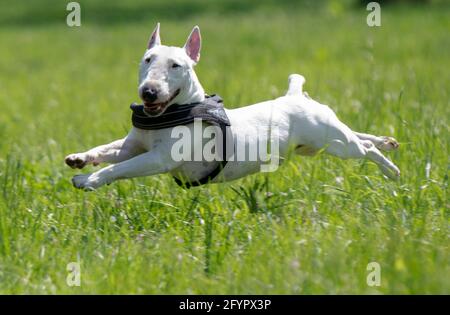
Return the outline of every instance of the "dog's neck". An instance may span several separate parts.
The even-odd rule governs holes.
[[[185,87],[180,93],[176,99],[175,102],[179,104],[187,104],[199,102],[203,102],[205,98],[205,93],[203,88],[199,81],[197,76],[194,70],[190,69],[191,73],[189,82],[187,82]]]

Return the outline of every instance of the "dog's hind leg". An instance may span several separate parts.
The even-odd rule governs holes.
[[[297,95],[302,94],[303,90],[303,85],[305,82],[305,78],[302,76],[298,74],[290,74],[288,78],[288,90],[286,94],[287,95]]]
[[[397,179],[400,175],[400,171],[396,165],[387,158],[376,148],[372,142],[363,140],[364,144],[366,148],[366,158],[376,163],[385,175],[392,179]]]
[[[369,134],[361,133],[357,132],[353,132],[359,139],[363,140],[367,140],[373,143],[376,147],[377,148],[384,151],[391,151],[396,150],[399,146],[399,144],[395,138],[386,136],[376,136]]]
[[[345,159],[354,158],[363,158],[368,159],[376,163],[382,172],[388,177],[392,179],[397,179],[400,175],[400,171],[397,166],[382,154],[374,145],[370,140],[361,140],[354,135],[345,142],[337,139],[331,141],[325,149],[326,153]]]

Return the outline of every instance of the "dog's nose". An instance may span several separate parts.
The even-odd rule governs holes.
[[[156,90],[151,88],[145,87],[142,92],[142,96],[144,101],[152,103],[153,102],[157,99],[157,92]]]

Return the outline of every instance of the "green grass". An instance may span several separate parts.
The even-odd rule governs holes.
[[[450,293],[448,168],[449,164],[449,130],[450,8],[442,5],[420,7],[382,6],[382,27],[368,28],[365,7],[345,6],[338,1],[319,3],[312,1],[300,6],[287,1],[169,1],[146,1],[118,2],[82,1],[82,27],[70,28],[65,25],[65,2],[43,1],[1,1],[0,20],[0,293],[79,293],[260,294],[360,294]],[[396,136],[402,147],[388,156],[402,169],[402,177],[397,183],[385,179],[371,162],[341,160],[322,155],[313,158],[293,157],[275,173],[254,175],[235,182],[186,190],[179,188],[168,175],[122,181],[89,193],[74,189],[69,179],[77,173],[63,164],[65,154],[79,152],[124,136],[130,126],[130,103],[137,100],[137,66],[155,22],[161,21],[162,41],[169,45],[182,45],[194,24],[201,26],[204,44],[197,73],[207,92],[220,94],[228,107],[237,107],[282,95],[287,88],[287,76],[295,71],[307,77],[305,88],[313,98],[330,105],[351,128],[375,134]],[[73,261],[81,262],[81,287],[66,286],[66,265]],[[374,260],[381,265],[381,287],[371,287],[366,284],[366,265]],[[430,177],[426,178],[426,165],[430,165]]]

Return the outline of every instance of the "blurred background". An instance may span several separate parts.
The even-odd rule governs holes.
[[[303,1],[277,0],[137,0],[119,1],[81,0],[81,27],[67,27],[67,0],[0,0],[0,293],[207,293],[211,294],[276,293],[449,293],[448,209],[448,173],[450,57],[450,1],[378,1],[381,5],[381,27],[368,27],[366,1],[356,0]],[[257,175],[222,185],[211,185],[188,191],[178,189],[168,175],[119,182],[89,194],[72,189],[70,178],[77,173],[64,165],[63,156],[123,137],[130,128],[130,103],[137,101],[137,70],[149,37],[157,22],[161,23],[162,44],[182,46],[194,25],[200,25],[203,41],[201,59],[195,70],[207,93],[219,93],[230,109],[280,96],[286,91],[288,74],[297,72],[307,77],[304,89],[315,99],[330,106],[346,124],[357,131],[393,136],[401,142],[400,150],[388,155],[403,171],[399,183],[386,181],[373,164],[359,161],[343,161],[330,157],[294,158],[274,174]],[[65,285],[67,262],[82,261],[82,287],[74,288]],[[366,282],[366,265],[373,260],[382,264],[382,287],[369,287]],[[90,166],[83,173],[96,170]]]

